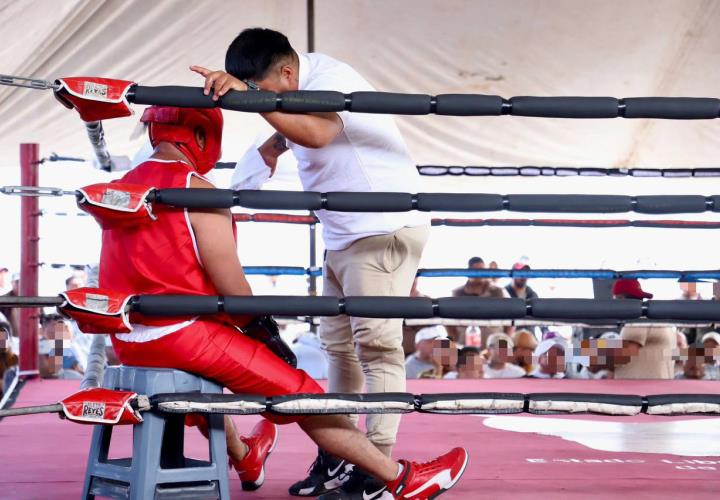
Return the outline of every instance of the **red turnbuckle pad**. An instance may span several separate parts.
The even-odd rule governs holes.
[[[65,300],[58,308],[61,314],[74,320],[82,332],[104,334],[127,333],[133,331],[129,319],[129,303],[133,296],[105,289],[84,287],[63,292],[59,295]]]
[[[61,400],[64,417],[77,423],[88,424],[134,425],[144,421],[139,411],[144,409],[141,399],[146,399],[133,392],[112,390],[103,388],[90,388],[75,393]]]
[[[155,188],[150,186],[118,182],[110,182],[90,185],[77,190],[77,203],[79,208],[93,216],[103,229],[135,226],[153,221],[155,217],[152,212],[152,208],[148,200],[148,196]]]
[[[80,115],[81,119],[86,122],[94,122],[114,118],[131,116],[133,112],[127,99],[128,90],[136,83],[130,81],[93,77],[69,77],[59,79],[55,82],[61,86],[54,94],[57,100],[70,109],[76,109]]]

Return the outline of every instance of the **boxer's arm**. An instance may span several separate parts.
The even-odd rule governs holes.
[[[237,253],[236,241],[232,228],[232,217],[229,210],[222,209],[191,210],[189,213],[190,222],[194,232],[200,259],[204,268],[220,295],[252,295],[252,291],[245,275]],[[190,188],[215,188],[212,184],[203,179],[192,177],[190,184]]]

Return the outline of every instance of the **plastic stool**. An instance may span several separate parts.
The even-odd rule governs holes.
[[[224,417],[220,414],[208,414],[209,448],[209,462],[184,457],[184,414],[174,414],[155,412],[143,412],[144,421],[133,428],[133,449],[132,458],[108,459],[108,455],[113,426],[99,425],[94,427],[85,478],[82,499],[94,499],[96,495],[114,498],[145,499],[229,499],[228,464],[224,423]],[[198,392],[209,393],[222,393],[222,386],[192,374],[177,370],[121,366],[108,368],[105,372],[103,387],[112,389],[129,390],[149,396],[160,393]]]

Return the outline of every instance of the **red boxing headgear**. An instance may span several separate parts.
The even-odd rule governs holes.
[[[201,175],[210,171],[220,159],[223,123],[222,111],[218,108],[186,108],[162,106],[151,106],[144,111],[141,122],[149,124],[149,135],[152,146],[156,147],[159,142],[168,142],[173,144],[192,162],[194,167]],[[205,138],[204,148],[200,147],[195,138],[195,131],[199,128],[203,130]]]

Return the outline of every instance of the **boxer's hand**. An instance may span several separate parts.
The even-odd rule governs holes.
[[[247,85],[240,80],[225,72],[220,70],[212,71],[201,66],[190,66],[190,70],[199,74],[205,78],[204,90],[204,94],[207,95],[213,90],[212,100],[216,101],[230,90],[247,91],[248,89]]]

